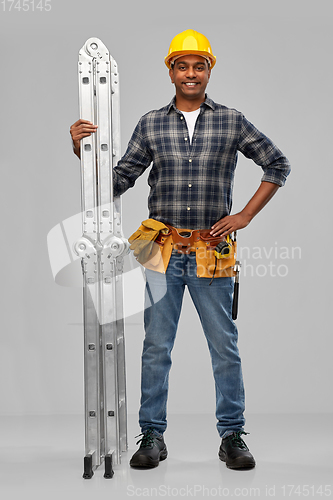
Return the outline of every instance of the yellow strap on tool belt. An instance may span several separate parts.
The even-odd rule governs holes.
[[[145,267],[158,272],[165,273],[173,250],[182,253],[196,252],[197,276],[209,278],[216,277],[220,277],[235,276],[234,267],[236,260],[237,241],[230,239],[231,249],[229,257],[216,259],[214,251],[216,246],[226,238],[212,237],[209,230],[197,230],[181,229],[159,223],[163,225],[163,230],[157,231],[157,236],[155,232],[151,240],[148,236],[149,245],[144,247],[145,251],[135,254],[138,261]],[[135,239],[140,238],[140,229],[132,235],[129,239],[130,243],[135,235]],[[143,223],[147,229],[147,221],[154,221],[153,219],[149,219]],[[147,241],[146,233],[144,239]]]

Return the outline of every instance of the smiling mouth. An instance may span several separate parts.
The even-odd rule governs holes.
[[[187,87],[192,88],[196,86],[197,84],[198,86],[198,82],[184,82],[183,84]]]

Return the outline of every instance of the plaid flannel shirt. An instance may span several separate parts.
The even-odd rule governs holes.
[[[251,159],[263,169],[264,173],[261,180],[270,182],[283,186],[290,169],[289,161],[276,146],[238,111],[216,103],[206,96],[206,100],[201,104],[191,144],[189,137],[186,121],[182,113],[175,107],[175,98],[166,106],[158,110],[150,111],[139,120],[124,155],[115,168],[113,176],[115,196],[119,196],[134,185],[137,178],[152,164],[148,179],[150,190],[148,199],[149,217],[179,228],[198,229],[207,229],[223,217],[230,214],[232,203],[232,191],[238,152]]]

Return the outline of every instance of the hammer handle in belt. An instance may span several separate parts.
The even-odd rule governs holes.
[[[235,320],[237,319],[238,307],[238,303],[239,287],[239,283],[237,280],[234,284],[234,291],[232,309],[232,319]]]

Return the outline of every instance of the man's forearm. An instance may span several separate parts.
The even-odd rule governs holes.
[[[262,181],[258,189],[242,211],[234,215],[230,215],[223,218],[213,225],[211,229],[212,229],[210,234],[214,236],[225,236],[239,229],[246,227],[251,221],[262,209],[274,195],[280,186],[270,182]]]
[[[77,147],[73,146],[73,151],[76,156],[80,159],[80,147]]]
[[[242,211],[244,215],[250,219],[250,221],[256,216],[274,195],[277,191],[279,189],[279,185],[269,182],[262,181],[256,192],[247,204]]]

